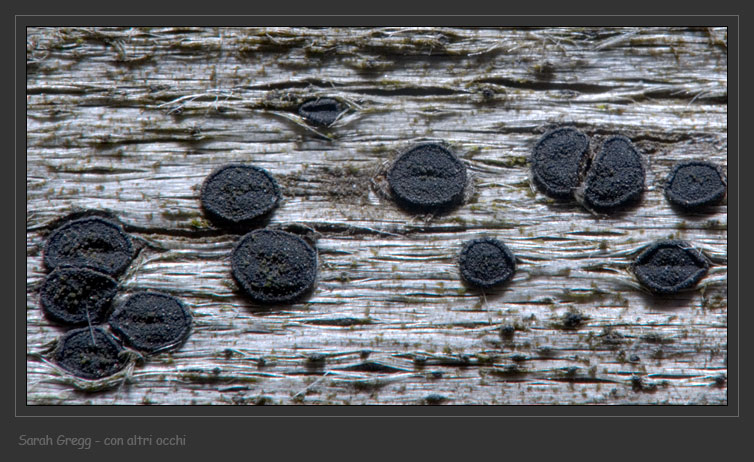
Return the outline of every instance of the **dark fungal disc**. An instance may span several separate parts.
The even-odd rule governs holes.
[[[547,195],[554,198],[565,199],[572,197],[574,191],[579,185],[581,168],[585,162],[588,153],[589,139],[585,134],[573,128],[566,127],[553,130],[545,134],[536,144],[530,159],[533,182]]]
[[[665,187],[665,195],[670,203],[687,210],[697,209],[720,203],[726,195],[726,180],[720,169],[712,163],[701,161],[688,161],[677,164],[668,177]]]
[[[413,147],[399,156],[388,171],[387,178],[392,194],[399,205],[411,211],[422,212],[440,212],[451,208],[462,202],[467,181],[466,169],[462,161],[449,150],[440,144],[428,143],[418,145]]]
[[[302,117],[309,123],[313,125],[322,126],[326,127],[331,125],[336,121],[338,117],[345,109],[342,103],[333,98],[319,98],[306,101],[299,107],[298,114]]]
[[[685,289],[694,287],[707,273],[709,266],[708,260],[697,250],[691,246],[688,242],[679,240],[662,240],[654,243],[647,248],[638,256],[633,265],[633,271],[640,283],[652,292],[658,294],[673,294]]]
[[[609,212],[624,207],[638,200],[642,194],[644,189],[645,174],[641,156],[629,139],[622,136],[612,136],[605,140],[595,158],[592,162],[586,177],[584,185],[583,199],[587,207],[598,212]]]
[[[192,324],[192,316],[188,309],[175,297],[165,294],[154,292],[140,292],[129,297],[117,307],[110,318],[109,323],[114,332],[127,344],[138,350],[150,353],[166,350],[180,345],[189,335]]]
[[[471,286],[479,288],[492,288],[508,281],[515,272],[515,257],[505,244],[498,240],[489,238],[470,240],[463,245],[459,258],[459,265],[462,278]]]
[[[251,225],[265,215],[269,214],[278,204],[281,198],[280,190],[274,178],[264,169],[253,166],[238,164],[229,164],[213,171],[206,179],[203,184],[200,197],[202,206],[208,218],[214,223],[224,226],[232,226]]]
[[[301,238],[288,232],[273,230],[256,230],[242,237],[234,249],[231,256],[232,275],[244,292],[254,301],[261,304],[277,304],[292,303],[311,290],[315,282],[317,270],[317,256],[315,250]]]
[[[64,369],[81,378],[92,380],[100,379],[111,375],[122,369],[126,362],[122,354],[124,350],[113,337],[100,328],[93,328],[85,327],[70,331],[58,340],[57,346],[53,352],[53,361]]]
[[[45,280],[40,291],[40,304],[47,317],[59,323],[72,325],[99,324],[107,318],[111,302],[117,291],[117,281],[105,274],[85,267],[57,267]]]
[[[59,266],[86,266],[113,276],[122,273],[130,263],[133,256],[133,246],[129,237],[118,224],[100,217],[87,217],[67,222],[52,232],[47,240],[44,252],[44,263],[48,269],[54,269]]]

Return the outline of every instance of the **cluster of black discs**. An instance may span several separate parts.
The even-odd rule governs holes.
[[[89,325],[64,335],[54,355],[55,361],[68,371],[85,378],[100,378],[121,369],[122,346],[102,328],[91,326],[107,320],[112,331],[132,348],[151,353],[174,347],[187,338],[191,325],[191,314],[175,297],[146,291],[131,296],[108,316],[110,304],[118,288],[114,278],[125,270],[134,254],[131,241],[119,225],[98,216],[66,222],[49,237],[45,251],[45,265],[52,270],[42,289],[42,306],[50,319],[70,325]],[[289,304],[311,292],[317,280],[318,254],[308,241],[292,233],[263,227],[283,198],[275,177],[262,168],[244,164],[229,164],[212,171],[201,186],[200,201],[206,217],[217,226],[240,231],[256,228],[240,237],[230,255],[231,273],[239,288],[253,301],[260,304]],[[642,156],[626,136],[606,137],[592,156],[589,137],[574,128],[562,127],[548,132],[537,142],[530,157],[532,181],[547,196],[561,200],[575,200],[594,213],[611,213],[637,202],[644,192],[645,170]],[[390,197],[402,208],[413,213],[444,213],[461,204],[469,189],[469,180],[465,165],[444,143],[421,143],[406,150],[396,157],[386,174]],[[646,247],[631,266],[639,283],[655,294],[673,294],[693,287],[706,275],[710,263],[702,253],[683,240],[660,240]],[[724,200],[727,182],[720,168],[703,160],[677,164],[665,183],[665,195],[671,204],[684,210],[699,210]],[[510,281],[516,271],[516,256],[498,239],[487,237],[464,242],[458,256],[460,275],[465,284],[482,290],[498,287]],[[321,98],[301,104],[298,114],[311,125],[330,127],[342,114],[346,107],[333,98]]]
[[[574,199],[590,210],[601,213],[615,212],[636,203],[644,191],[645,174],[642,157],[629,139],[622,136],[610,136],[605,139],[593,157],[589,153],[589,136],[571,127],[561,127],[548,132],[536,144],[530,159],[532,179],[539,189],[552,198],[564,200]],[[710,261],[688,242],[680,240],[661,240],[648,245],[632,264],[633,273],[644,287],[655,294],[673,294],[696,285],[707,273]],[[696,160],[677,163],[664,183],[665,196],[672,206],[685,211],[701,211],[722,201],[726,194],[726,179],[720,167],[708,162]]]
[[[44,251],[44,265],[51,271],[43,283],[40,292],[40,304],[47,318],[58,324],[74,327],[59,339],[52,353],[52,360],[63,369],[81,378],[92,380],[104,378],[121,370],[127,363],[127,354],[123,344],[142,352],[152,354],[176,347],[186,339],[191,329],[192,319],[190,311],[176,298],[166,294],[143,290],[128,296],[113,309],[113,301],[118,291],[119,285],[116,279],[127,269],[135,254],[131,238],[118,223],[106,217],[93,215],[70,219],[54,230],[47,239]]]

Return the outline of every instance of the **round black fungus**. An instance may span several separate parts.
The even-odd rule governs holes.
[[[111,221],[98,217],[90,217],[69,221],[53,231],[47,240],[44,252],[44,263],[48,269],[54,269],[59,266],[86,266],[113,276],[122,273],[130,263],[133,256],[133,247],[129,236],[122,230],[121,226]]]
[[[609,212],[627,205],[639,199],[644,189],[645,174],[640,155],[629,140],[621,136],[612,136],[604,141],[600,150],[591,164],[585,180],[584,199],[586,206],[598,212]]]
[[[460,253],[459,264],[462,278],[471,286],[481,288],[491,288],[503,284],[511,278],[515,271],[515,257],[504,243],[498,240],[489,238],[483,238],[470,241],[465,243]]]
[[[208,218],[216,224],[227,226],[237,226],[253,224],[256,220],[272,211],[278,204],[281,198],[279,187],[273,177],[264,169],[252,166],[237,164],[230,164],[217,169],[208,176],[202,186],[200,198],[202,206]]]
[[[338,101],[332,98],[319,98],[304,102],[299,108],[299,115],[305,119],[309,124],[327,127],[333,124],[344,110],[344,106]]]
[[[189,335],[192,323],[192,316],[188,309],[176,298],[165,294],[154,292],[141,292],[128,297],[123,303],[118,306],[110,318],[109,323],[115,333],[127,344],[138,350],[150,353],[161,351],[180,345]]]
[[[387,179],[392,192],[399,205],[412,211],[425,212],[433,212],[444,211],[462,202],[467,181],[466,168],[461,160],[443,146],[429,143],[417,145],[398,157],[387,174]]]
[[[639,255],[633,265],[633,271],[640,283],[654,293],[659,294],[674,294],[681,290],[693,287],[706,275],[709,267],[709,262],[699,251],[695,249],[687,242],[678,240],[665,240],[653,243]]]
[[[58,267],[45,279],[40,292],[40,304],[47,317],[57,322],[70,325],[99,324],[107,318],[111,302],[117,291],[117,281],[105,274],[85,267]]]
[[[711,163],[702,161],[690,161],[677,164],[668,177],[665,188],[665,194],[669,202],[682,208],[689,210],[717,204],[724,199],[726,191],[726,179],[718,167]]]
[[[64,369],[79,377],[92,380],[104,378],[117,372],[125,366],[125,360],[122,354],[124,350],[113,337],[100,328],[93,328],[85,327],[70,331],[61,338],[53,354],[53,361]]]
[[[547,195],[554,198],[570,198],[579,184],[581,168],[585,163],[589,145],[589,139],[586,135],[575,129],[566,127],[556,129],[545,134],[535,146],[530,160],[532,175],[535,184]]]
[[[232,252],[231,263],[233,277],[245,293],[254,301],[261,304],[281,304],[294,302],[310,290],[315,282],[317,270],[317,256],[315,250],[300,237],[283,231],[267,230],[257,230],[243,236]]]

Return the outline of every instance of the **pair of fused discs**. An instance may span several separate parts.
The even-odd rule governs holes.
[[[47,240],[44,251],[44,261],[47,268],[52,270],[40,288],[40,304],[46,316],[57,323],[74,326],[88,325],[88,327],[71,330],[60,339],[53,355],[54,361],[69,372],[86,379],[98,379],[112,374],[124,366],[123,349],[116,339],[102,329],[90,326],[108,321],[112,329],[125,342],[136,349],[151,353],[173,347],[187,338],[192,320],[190,312],[175,297],[153,292],[144,292],[129,296],[110,316],[110,307],[119,287],[115,278],[125,270],[133,257],[133,246],[130,238],[117,223],[97,215],[68,221],[51,233]]]
[[[189,335],[192,323],[192,316],[188,309],[176,298],[165,294],[154,292],[140,292],[129,297],[113,312],[108,321],[113,332],[124,342],[134,349],[151,354],[171,349],[181,344]],[[115,338],[100,327],[89,326],[71,330],[60,339],[52,355],[55,362],[63,368],[77,376],[87,379],[100,379],[116,373],[126,365],[125,350]]]
[[[620,136],[606,138],[593,160],[589,158],[589,137],[574,128],[562,127],[548,132],[536,144],[530,159],[533,182],[548,196],[559,199],[581,198],[586,207],[599,212],[609,212],[637,201],[644,190],[645,175],[641,157],[628,138]],[[720,203],[726,195],[726,179],[720,168],[709,162],[695,160],[678,163],[670,173],[665,183],[665,196],[669,202],[685,210],[697,210]]]
[[[241,289],[254,301],[261,304],[281,304],[294,302],[310,291],[315,283],[317,270],[317,253],[304,239],[286,231],[261,229],[250,232],[240,239],[231,253],[232,275]],[[282,196],[276,181],[270,173],[259,167],[240,164],[229,164],[214,171],[206,179],[202,187],[200,199],[202,206],[210,220],[219,225],[230,227],[253,226],[276,208]]]
[[[530,157],[531,170],[533,182],[548,196],[558,199],[580,198],[586,208],[602,213],[608,213],[636,202],[644,191],[645,174],[641,156],[628,138],[621,136],[612,136],[605,139],[593,159],[589,159],[589,138],[583,133],[571,127],[562,127],[548,132],[537,142]]]
[[[73,325],[96,324],[103,322],[107,319],[112,300],[117,292],[118,282],[114,279],[125,270],[132,260],[134,251],[132,241],[119,224],[98,216],[91,216],[68,221],[53,231],[47,239],[44,250],[44,264],[51,272],[45,280],[40,291],[40,304],[47,317],[61,324]]]

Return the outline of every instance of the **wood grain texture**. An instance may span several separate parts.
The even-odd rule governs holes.
[[[692,28],[590,29],[310,28],[29,28],[27,40],[27,403],[37,404],[727,404],[727,205],[706,214],[682,214],[668,206],[661,185],[675,161],[700,157],[727,167],[727,30]],[[195,314],[194,332],[180,350],[138,361],[95,393],[46,362],[43,350],[66,330],[45,320],[38,306],[38,290],[45,276],[41,249],[56,220],[77,209],[106,209],[117,215],[142,249],[121,280],[121,296],[138,289],[155,289],[179,296]],[[264,167],[279,179],[285,199],[267,226],[296,231],[316,243],[320,260],[318,284],[310,299],[272,310],[255,307],[238,293],[230,274],[229,253],[239,236],[211,227],[204,218],[198,202],[199,185],[214,168],[234,161]],[[611,217],[595,216],[574,203],[552,202],[530,186],[527,155],[546,128],[563,124],[579,127],[597,144],[605,135],[622,134],[631,138],[647,161],[647,188],[638,207]],[[443,216],[416,216],[400,211],[382,191],[384,169],[400,150],[423,140],[445,141],[465,161],[473,180],[467,203]],[[654,239],[685,238],[704,251],[714,264],[699,288],[667,301],[642,292],[627,267],[642,247]],[[519,258],[517,274],[506,288],[484,294],[466,288],[460,281],[456,254],[465,240],[483,236],[500,237]],[[315,96],[340,97],[351,109],[330,129],[309,129],[294,113],[298,103]],[[581,313],[585,321],[575,329],[562,328],[567,312]],[[504,324],[516,327],[512,339],[499,335]]]

